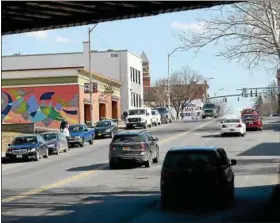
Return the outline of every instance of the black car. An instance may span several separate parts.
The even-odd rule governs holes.
[[[118,131],[117,124],[112,120],[104,120],[96,123],[95,128],[95,138],[104,138],[108,137],[113,138],[114,136]]]
[[[11,144],[8,145],[8,148],[6,153],[6,157],[9,159],[31,159],[31,158],[37,161],[42,157],[47,158],[48,158],[49,153],[48,152],[48,147],[46,142],[42,137],[41,135],[37,134],[31,134],[33,135],[20,136],[16,137]]]
[[[171,205],[180,200],[186,203],[192,201],[200,201],[206,198],[214,199],[216,201],[220,201],[219,204],[229,204],[233,201],[235,196],[234,179],[234,174],[232,166],[236,165],[237,161],[233,159],[230,161],[224,149],[216,147],[209,147],[192,147],[174,148],[169,150],[166,155],[162,167],[160,184],[161,190],[161,206],[163,210],[171,207]]]
[[[140,131],[123,131],[116,134],[113,139],[110,145],[109,152],[109,164],[111,169],[115,169],[121,164],[125,162],[132,162],[136,163],[143,164],[147,167],[151,167],[152,162],[157,163],[159,162],[159,147],[157,143],[158,138],[153,136],[145,130]]]
[[[54,153],[58,155],[59,153],[63,151],[64,152],[68,152],[69,150],[68,142],[66,137],[65,137],[63,133],[59,132],[45,132],[41,134],[44,139],[45,140],[49,150],[49,153]]]

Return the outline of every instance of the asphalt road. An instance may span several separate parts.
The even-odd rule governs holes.
[[[74,148],[68,153],[51,156],[47,159],[43,159],[38,162],[16,163],[2,165],[2,222],[9,222],[139,222],[220,222],[233,221],[236,217],[255,212],[261,208],[270,197],[274,187],[278,180],[280,149],[280,124],[275,117],[265,120],[265,129],[261,132],[248,132],[245,137],[228,137],[222,138],[218,136],[220,123],[212,120],[189,122],[177,122],[153,128],[149,130],[153,135],[159,137],[160,153],[161,160],[159,164],[155,164],[150,168],[141,167],[115,170],[108,169],[108,145],[111,139],[96,140],[93,146],[87,146],[83,148]],[[236,201],[232,208],[221,210],[210,208],[195,210],[180,210],[169,212],[161,212],[159,204],[160,199],[159,190],[161,162],[169,148],[182,146],[187,145],[213,145],[222,147],[226,149],[231,158],[236,158],[239,164],[235,167],[236,179]]]

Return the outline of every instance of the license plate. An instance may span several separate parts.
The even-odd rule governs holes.
[[[249,124],[253,124],[253,122],[249,122]]]
[[[103,133],[98,133],[98,136],[101,136],[102,134]]]
[[[128,147],[123,147],[123,151],[129,151],[131,149]]]
[[[18,154],[20,155],[16,155],[17,158],[22,158],[22,155]]]
[[[235,129],[230,129],[231,132],[235,131],[233,130]]]

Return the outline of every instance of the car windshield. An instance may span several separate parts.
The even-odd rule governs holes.
[[[46,133],[42,134],[42,136],[43,137],[45,141],[49,141],[54,139],[58,139],[58,135],[55,133]]]
[[[127,142],[141,142],[141,136],[139,135],[132,134],[130,135],[115,135],[112,142],[114,143]]]
[[[258,116],[256,115],[244,115],[243,118],[245,120],[257,120],[258,118]]]
[[[111,125],[112,124],[108,121],[100,121],[102,122],[97,122],[96,127],[106,127]]]
[[[171,152],[166,155],[163,166],[166,168],[175,169],[196,168],[203,168],[216,166],[216,157],[215,153],[211,152],[199,151],[184,151],[182,152]]]
[[[83,127],[80,125],[73,125],[69,127],[69,131],[72,132],[82,132],[83,131]]]
[[[238,123],[241,121],[238,119],[226,119],[225,118],[224,123]]]
[[[129,115],[145,115],[146,114],[146,110],[144,109],[136,109],[134,110],[129,110]]]
[[[205,104],[203,107],[203,109],[215,109],[216,105],[214,104]]]
[[[35,136],[28,136],[24,137],[16,137],[13,143],[11,144],[15,145],[19,145],[30,144],[37,144],[37,137]]]
[[[157,110],[160,114],[167,113],[168,112],[167,108],[157,108]]]

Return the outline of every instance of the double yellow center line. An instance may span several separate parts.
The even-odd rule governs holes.
[[[109,164],[105,164],[93,170],[90,170],[80,174],[69,177],[60,181],[58,181],[52,184],[36,189],[31,190],[23,193],[19,195],[13,196],[3,199],[2,198],[2,203],[6,203],[31,196],[52,189],[74,182],[82,178],[87,177],[97,172],[95,171],[104,169],[109,166],[107,165]],[[170,141],[180,137],[188,134],[209,124],[214,122],[215,120],[208,122],[198,126],[195,128],[185,132],[168,137],[162,140],[161,140],[160,144],[164,144]]]

